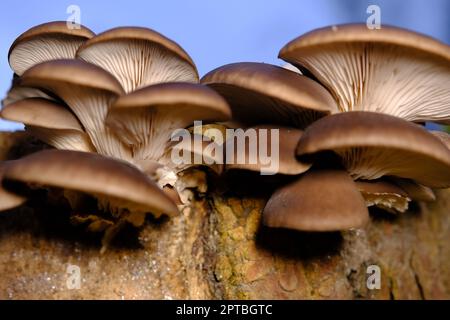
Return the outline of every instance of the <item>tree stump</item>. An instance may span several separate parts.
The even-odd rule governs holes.
[[[338,233],[317,234],[265,228],[259,223],[266,198],[261,196],[240,197],[232,192],[210,192],[200,195],[175,218],[155,220],[149,218],[142,230],[126,229],[108,251],[100,255],[100,235],[86,233],[82,228],[70,225],[66,208],[50,206],[36,206],[34,202],[0,214],[0,299],[356,299],[450,299],[450,190],[438,190],[436,203],[413,205],[407,213],[394,216],[379,211],[373,212],[371,221],[365,229]],[[12,159],[39,149],[41,145],[23,133],[1,133],[0,138],[0,159]],[[381,271],[381,289],[369,290],[366,285],[368,275],[367,267],[377,265]],[[79,267],[80,285],[77,289],[70,285],[72,275],[69,266]]]

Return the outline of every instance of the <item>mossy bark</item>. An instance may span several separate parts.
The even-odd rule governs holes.
[[[53,299],[86,299],[90,298],[119,299],[349,299],[359,298],[380,299],[450,299],[450,190],[437,191],[438,200],[434,203],[414,205],[409,212],[396,217],[373,211],[373,218],[366,229],[342,233],[312,234],[270,229],[260,226],[261,211],[265,203],[264,197],[238,197],[229,193],[210,192],[198,198],[176,218],[156,221],[149,219],[139,232],[131,228],[124,231],[114,245],[104,254],[100,255],[100,238],[70,224],[67,209],[55,206],[40,206],[40,201],[33,201],[20,208],[0,214],[0,299],[42,298]],[[22,134],[5,134],[0,134],[0,157],[10,159],[39,148],[39,144]],[[370,264],[381,267],[381,290],[370,290],[366,288],[367,268]],[[69,264],[80,267],[81,284],[78,290],[66,285],[71,276],[66,272]]]

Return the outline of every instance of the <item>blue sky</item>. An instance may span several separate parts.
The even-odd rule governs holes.
[[[408,28],[433,36],[448,43],[450,42],[450,0],[390,0],[380,1],[368,0],[231,0],[224,1],[214,0],[135,0],[117,1],[74,0],[66,1],[37,0],[19,1],[2,0],[0,15],[0,90],[2,97],[9,87],[12,74],[7,61],[7,54],[9,47],[16,37],[29,28],[40,23],[56,20],[65,20],[70,15],[66,13],[67,6],[74,4],[81,8],[81,23],[98,33],[112,27],[128,25],[148,27],[160,32],[179,43],[194,59],[201,75],[223,64],[240,61],[253,61],[277,64],[283,64],[277,58],[278,51],[287,42],[299,35],[312,29],[333,24],[367,21],[366,7],[371,4],[379,5],[381,9],[381,22]],[[0,130],[12,130],[21,128],[21,126],[0,120]]]

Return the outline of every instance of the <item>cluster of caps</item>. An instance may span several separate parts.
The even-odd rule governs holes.
[[[231,104],[233,120],[243,126],[271,125],[280,128],[280,174],[299,176],[274,192],[265,207],[262,219],[267,226],[309,231],[333,231],[362,227],[369,219],[368,206],[376,206],[394,213],[407,211],[409,201],[435,201],[435,196],[431,188],[450,188],[450,136],[443,132],[429,132],[424,127],[425,122],[450,123],[450,47],[424,35],[392,27],[370,30],[363,24],[335,26],[316,30],[296,38],[281,49],[278,57],[289,63],[297,73],[272,65],[257,63],[241,63],[226,65],[210,72],[201,81],[221,94]],[[241,169],[258,170],[258,166],[241,166]]]
[[[431,201],[435,199],[432,189],[450,187],[450,137],[443,132],[428,132],[422,125],[426,122],[450,123],[450,48],[434,39],[401,29],[384,27],[380,30],[368,30],[365,25],[340,26],[313,31],[290,42],[280,52],[280,57],[298,68],[298,72],[272,65],[259,63],[237,63],[224,66],[210,72],[200,81],[194,64],[186,52],[174,42],[151,30],[142,28],[117,28],[95,35],[87,28],[68,29],[65,22],[54,22],[35,27],[22,34],[13,44],[9,53],[9,62],[15,73],[12,87],[3,103],[2,118],[24,123],[29,133],[60,150],[44,151],[0,165],[0,174],[4,180],[42,187],[55,187],[94,195],[104,209],[112,211],[115,219],[91,222],[99,229],[113,234],[122,221],[141,226],[145,213],[174,215],[178,212],[175,202],[159,183],[161,176],[182,171],[170,160],[170,136],[175,129],[191,127],[194,121],[223,122],[235,128],[279,128],[279,175],[295,177],[273,193],[263,212],[265,225],[309,231],[333,231],[361,227],[369,220],[368,207],[374,205],[393,212],[405,212],[410,201]],[[25,199],[6,189],[0,189],[1,210],[22,204]],[[239,163],[226,165],[227,169],[259,171],[262,166],[258,164]],[[246,148],[246,152],[259,154],[258,149]]]
[[[57,149],[39,152],[18,160],[3,163],[1,167],[3,181],[48,188],[58,188],[90,195],[96,197],[101,208],[113,213],[112,218],[99,220],[93,216],[78,218],[91,223],[90,229],[113,232],[126,221],[138,226],[143,224],[145,213],[174,215],[179,212],[176,203],[178,199],[171,185],[158,185],[160,178],[174,177],[180,169],[170,158],[171,134],[177,129],[190,127],[196,119],[207,122],[229,120],[231,116],[230,108],[224,99],[212,89],[200,84],[197,70],[191,58],[178,44],[151,29],[130,27],[116,28],[97,35],[82,25],[79,29],[70,29],[65,22],[51,22],[31,28],[16,39],[9,50],[9,63],[14,72],[13,84],[4,101],[1,116],[5,119],[24,123],[27,132]],[[1,209],[8,209],[22,203],[25,199],[4,188],[2,192]],[[189,152],[202,152],[188,145]],[[76,206],[73,195],[69,200]]]

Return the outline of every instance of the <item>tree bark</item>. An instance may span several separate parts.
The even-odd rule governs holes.
[[[265,201],[264,196],[240,197],[230,191],[225,192],[211,191],[203,195],[199,194],[176,218],[157,220],[148,219],[142,230],[126,229],[108,251],[101,255],[99,235],[89,234],[79,227],[70,226],[67,209],[50,205],[40,206],[38,201],[30,201],[27,205],[0,214],[0,299],[243,299],[450,299],[450,190],[439,190],[436,203],[415,205],[406,213],[395,217],[378,211],[372,213],[371,223],[364,229],[340,233],[314,234],[269,229],[261,226],[260,220]],[[0,159],[13,159],[43,147],[22,133],[2,133],[0,137]],[[372,264],[381,268],[381,289],[369,290],[366,285],[367,268]],[[69,264],[80,267],[80,289],[73,289],[68,282],[73,276],[67,272]]]

